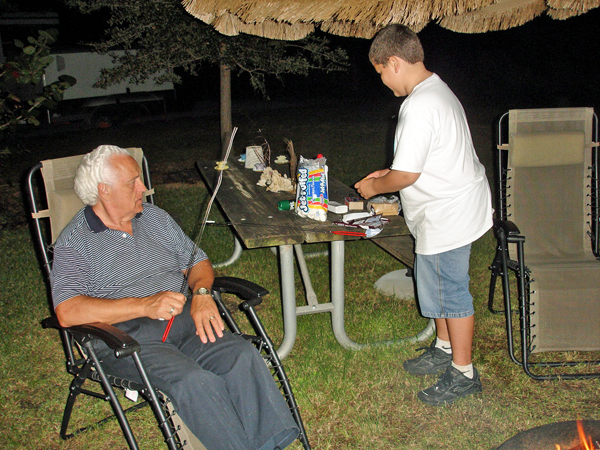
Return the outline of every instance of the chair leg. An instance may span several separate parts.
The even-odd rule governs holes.
[[[299,438],[305,450],[309,450],[311,449],[303,423],[298,406],[286,373],[284,368],[272,344],[270,347],[270,353],[274,363],[274,369],[277,375],[278,380],[281,384],[290,410],[299,429]]]
[[[63,440],[67,440],[74,435],[68,435],[67,432],[73,408],[78,395],[82,392],[81,387],[85,381],[86,378],[81,376],[79,373],[73,380],[70,386],[69,393],[63,415],[60,432],[60,436]]]
[[[93,361],[101,382],[103,389],[107,396],[123,432],[125,438],[131,450],[139,450],[139,448],[127,419],[120,403],[117,398],[115,393],[112,388],[107,376],[103,369],[97,356],[89,341],[83,344],[89,356]]]
[[[171,450],[177,450],[179,447],[175,439],[176,431],[172,429],[170,423],[158,398],[156,391],[153,387],[143,365],[139,354],[136,351],[132,356],[137,367],[141,378],[145,387],[145,393],[157,418],[162,432],[168,447]]]
[[[262,339],[265,345],[265,351],[271,363],[271,368],[275,373],[277,380],[280,384],[292,415],[299,429],[300,434],[298,438],[301,442],[305,450],[311,449],[296,400],[290,383],[284,368],[272,342],[256,313],[253,307],[249,306],[244,309],[254,330]]]
[[[488,299],[488,309],[491,313],[496,314],[500,314],[504,312],[503,310],[498,310],[494,309],[494,302],[496,283],[498,275],[502,275],[501,272],[501,263],[502,257],[500,251],[501,250],[497,250],[495,257],[492,263],[489,268],[491,270],[491,274],[489,290]]]

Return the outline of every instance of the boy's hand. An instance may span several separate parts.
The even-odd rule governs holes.
[[[378,194],[388,193],[401,190],[415,183],[420,176],[420,173],[414,173],[387,169],[383,169],[372,173],[354,185],[355,189],[360,193],[363,198],[368,199]]]
[[[373,180],[382,177],[386,175],[390,172],[390,169],[383,169],[371,173],[361,180],[354,185],[355,188],[363,198],[368,199],[373,196],[379,193],[373,187]]]
[[[355,184],[354,187],[363,198],[368,199],[377,194],[373,187],[373,182],[377,177],[371,177],[372,173],[370,175]]]
[[[365,177],[365,179],[373,178],[377,178],[382,177],[386,175],[390,172],[390,169],[383,169],[381,170],[380,170],[373,172]]]

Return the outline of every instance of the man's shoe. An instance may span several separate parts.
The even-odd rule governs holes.
[[[435,385],[423,390],[418,393],[418,398],[425,403],[434,406],[442,406],[450,404],[456,400],[482,391],[482,386],[478,371],[474,368],[474,375],[472,379],[465,376],[461,371],[450,365]]]
[[[452,353],[449,354],[440,349],[435,347],[436,340],[435,339],[429,347],[417,349],[424,351],[419,357],[407,360],[403,362],[403,368],[409,373],[415,375],[433,375],[438,374],[447,368],[452,363]]]

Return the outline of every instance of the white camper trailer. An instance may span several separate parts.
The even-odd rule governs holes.
[[[44,86],[57,81],[60,75],[70,75],[76,79],[77,83],[65,91],[64,98],[57,109],[49,112],[49,122],[59,122],[85,120],[94,126],[108,127],[115,123],[141,115],[153,113],[166,113],[166,99],[174,96],[174,87],[172,82],[157,84],[153,79],[137,84],[126,81],[110,86],[105,89],[92,87],[99,79],[101,69],[114,67],[113,58],[109,55],[102,55],[86,51],[72,51],[52,53],[54,60],[46,70],[44,77]],[[115,54],[124,53],[123,51],[116,51]]]

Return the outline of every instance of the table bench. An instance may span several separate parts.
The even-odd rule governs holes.
[[[371,239],[372,242],[379,246],[401,262],[406,266],[413,269],[414,263],[414,238],[410,235],[400,235],[402,236],[380,237],[376,237]]]

